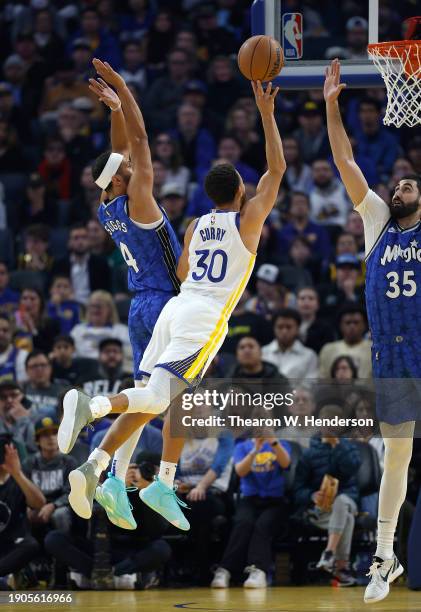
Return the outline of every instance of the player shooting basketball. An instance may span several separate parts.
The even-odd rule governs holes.
[[[256,102],[261,115],[266,141],[267,171],[260,180],[255,197],[245,203],[244,183],[233,165],[226,163],[214,166],[205,178],[206,193],[214,203],[215,209],[191,223],[186,232],[184,248],[177,269],[177,276],[182,282],[179,296],[171,299],[164,307],[155,326],[152,337],[140,364],[140,371],[149,378],[145,387],[128,389],[111,398],[100,396],[90,399],[74,390],[67,393],[61,430],[68,449],[72,447],[81,429],[97,415],[104,416],[109,413],[124,413],[114,422],[99,448],[94,450],[87,462],[70,474],[71,492],[69,500],[76,513],[85,518],[91,517],[93,499],[100,474],[108,467],[111,454],[127,440],[139,426],[139,415],[163,413],[170,404],[190,383],[201,379],[223,342],[228,330],[228,320],[251,275],[264,222],[275,204],[281,180],[286,168],[280,136],[274,116],[274,102],[278,89],[273,90],[270,83],[264,91],[260,82],[253,84]],[[173,488],[168,486],[158,477],[154,483],[141,492],[142,500],[177,526],[184,517],[170,517],[164,512],[167,498],[176,499]],[[123,88],[115,76],[98,66],[101,76],[117,88]],[[112,197],[118,195],[114,190],[115,176],[109,176]],[[125,111],[126,94],[120,98]],[[137,193],[129,189],[129,201]]]
[[[352,148],[342,122],[337,98],[345,85],[340,83],[340,63],[335,59],[326,71],[324,94],[326,103],[328,132],[334,160],[349,196],[364,222],[366,260],[367,261],[366,296],[368,318],[373,342],[372,352],[374,377],[383,381],[377,385],[377,413],[385,446],[384,469],[379,496],[377,549],[369,572],[370,580],[365,592],[364,601],[369,604],[383,599],[389,594],[389,585],[404,571],[393,550],[393,541],[400,509],[406,497],[408,467],[411,457],[415,422],[419,417],[421,396],[417,387],[417,379],[421,378],[420,343],[419,339],[421,303],[421,177],[414,175],[403,177],[394,188],[390,202],[386,203],[369,188],[366,180],[354,159]]]

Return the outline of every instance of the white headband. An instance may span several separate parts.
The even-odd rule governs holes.
[[[110,183],[112,178],[116,173],[120,165],[124,158],[122,154],[112,152],[109,157],[107,162],[98,178],[97,178],[95,182],[101,189],[105,190]]]

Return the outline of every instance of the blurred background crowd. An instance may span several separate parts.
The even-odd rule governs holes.
[[[203,190],[203,177],[212,165],[223,159],[235,165],[251,198],[265,166],[264,140],[251,88],[236,68],[236,51],[250,33],[250,0],[78,0],[18,0],[3,3],[0,12],[0,582],[3,587],[35,584],[64,585],[69,575],[77,586],[101,585],[105,588],[146,588],[159,584],[210,584],[212,568],[218,568],[214,580],[241,579],[246,568],[251,587],[282,581],[287,573],[281,562],[290,552],[295,519],[324,535],[328,525],[311,515],[324,473],[334,470],[340,481],[338,505],[346,519],[336,578],[350,585],[350,556],[355,522],[365,517],[359,528],[359,557],[362,567],[373,536],[376,498],[383,453],[381,441],[362,430],[354,443],[323,434],[276,443],[278,433],[260,439],[198,439],[187,442],[179,467],[179,491],[190,507],[191,532],[183,537],[142,506],[135,491],[130,493],[135,510],[142,518],[135,538],[107,524],[99,510],[87,528],[71,513],[67,500],[67,474],[98,442],[112,421],[106,419],[84,434],[70,457],[59,454],[56,435],[63,392],[71,385],[81,385],[88,394],[110,394],[131,383],[132,365],[127,319],[130,302],[125,262],[96,217],[99,195],[90,170],[91,161],[109,146],[109,114],[88,88],[93,56],[107,61],[123,75],[144,113],[153,158],[155,198],[164,208],[181,241],[190,218],[209,212],[210,204]],[[231,318],[228,338],[211,368],[210,376],[303,381],[297,415],[331,412],[331,401],[317,401],[311,385],[318,377],[354,386],[334,409],[345,414],[370,415],[374,405],[361,384],[371,377],[371,348],[364,303],[364,234],[362,220],[353,209],[333,165],[326,132],[322,91],[282,92],[277,99],[276,114],[288,167],[273,211],[265,225],[253,278]],[[421,131],[388,129],[380,122],[386,102],[384,89],[344,91],[340,101],[357,160],[371,187],[388,202],[391,188],[405,174],[421,171]],[[319,2],[304,1],[305,43],[323,57],[362,58],[367,44],[366,1]],[[152,481],[162,444],[159,418],[146,427],[126,483],[139,488]],[[381,1],[381,39],[400,39],[402,18],[416,13],[416,3]],[[309,579],[310,547],[308,565],[301,565],[302,553],[292,562],[294,580]],[[420,477],[413,468],[406,511],[409,517]],[[297,1],[288,0],[289,11],[299,10]],[[191,553],[190,564],[183,553],[187,547]]]

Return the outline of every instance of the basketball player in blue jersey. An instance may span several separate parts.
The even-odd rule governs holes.
[[[228,329],[228,321],[251,275],[264,222],[275,204],[281,180],[286,168],[280,136],[274,116],[274,100],[278,90],[273,91],[270,83],[264,91],[260,83],[253,84],[256,102],[261,115],[266,141],[267,171],[260,180],[255,197],[246,202],[244,183],[233,165],[226,163],[215,165],[205,178],[205,191],[215,205],[215,209],[192,222],[186,231],[184,247],[177,269],[178,278],[182,281],[179,295],[171,299],[164,307],[155,326],[152,338],[144,354],[140,367],[150,377],[145,387],[128,389],[111,398],[95,396],[86,407],[84,399],[74,391],[64,411],[64,428],[68,437],[73,440],[92,415],[93,410],[103,415],[110,413],[122,413],[109,430],[100,446],[81,467],[72,471],[69,476],[71,490],[69,500],[75,512],[85,518],[91,515],[93,498],[100,474],[108,466],[111,454],[129,438],[137,426],[133,418],[143,413],[161,413],[189,386],[200,380],[225,339]],[[162,514],[166,498],[173,494],[159,476],[155,482],[141,492],[140,497],[149,507]],[[108,83],[113,77],[102,71],[101,75]]]
[[[132,95],[119,75],[114,73],[117,93],[104,81],[91,79],[90,87],[111,110],[111,136],[112,152],[102,153],[94,163],[92,170],[95,182],[103,191],[98,211],[98,219],[119,248],[128,267],[128,287],[134,294],[131,304],[128,323],[134,361],[134,377],[139,386],[143,374],[139,369],[140,362],[151,337],[153,329],[160,313],[167,302],[178,293],[180,284],[176,274],[176,268],[181,252],[178,240],[164,212],[157,204],[152,194],[153,174],[149,146],[142,115]],[[128,529],[136,528],[126,491],[125,478],[127,468],[142,431],[144,424],[156,415],[133,415],[138,427],[126,442],[116,450],[109,475],[103,486],[97,488],[96,499],[106,509],[109,519],[118,526]],[[183,439],[171,438],[168,416],[163,427],[164,448],[160,470],[163,481],[175,472],[178,459],[184,443]],[[167,496],[167,504],[172,520],[176,514],[179,528],[186,530],[190,527],[177,503]],[[67,436],[61,423],[58,439],[61,452],[70,452],[75,440]],[[99,70],[106,67],[98,60],[93,60],[94,66]],[[64,403],[66,407],[72,395],[74,391],[65,396]],[[79,392],[87,404],[91,399]],[[102,416],[93,410],[93,418]]]
[[[400,508],[406,497],[408,467],[411,457],[415,421],[420,418],[421,389],[417,388],[417,379],[421,379],[421,221],[421,177],[414,175],[403,177],[393,189],[390,202],[386,203],[370,189],[360,169],[355,162],[351,145],[341,120],[338,97],[345,85],[340,83],[340,63],[335,59],[326,72],[324,94],[326,103],[328,132],[334,160],[349,196],[364,222],[366,259],[367,264],[366,287],[367,312],[373,344],[372,353],[374,378],[383,380],[377,384],[377,413],[385,446],[384,468],[379,495],[377,549],[369,572],[370,580],[365,592],[364,601],[369,604],[383,599],[389,594],[389,586],[404,570],[393,552],[393,542]],[[334,561],[326,558],[326,563]]]

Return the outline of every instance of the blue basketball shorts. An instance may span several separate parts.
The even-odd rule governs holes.
[[[152,290],[136,293],[131,302],[128,320],[129,334],[133,355],[134,378],[138,380],[143,377],[138,374],[139,366],[146,348],[150,341],[154,327],[159,316],[166,303],[172,298],[174,294],[170,292]]]
[[[373,375],[375,379],[376,395],[376,408],[378,420],[391,424],[397,424],[409,421],[421,421],[421,340],[414,331],[407,335],[379,335],[374,338],[372,349]]]

